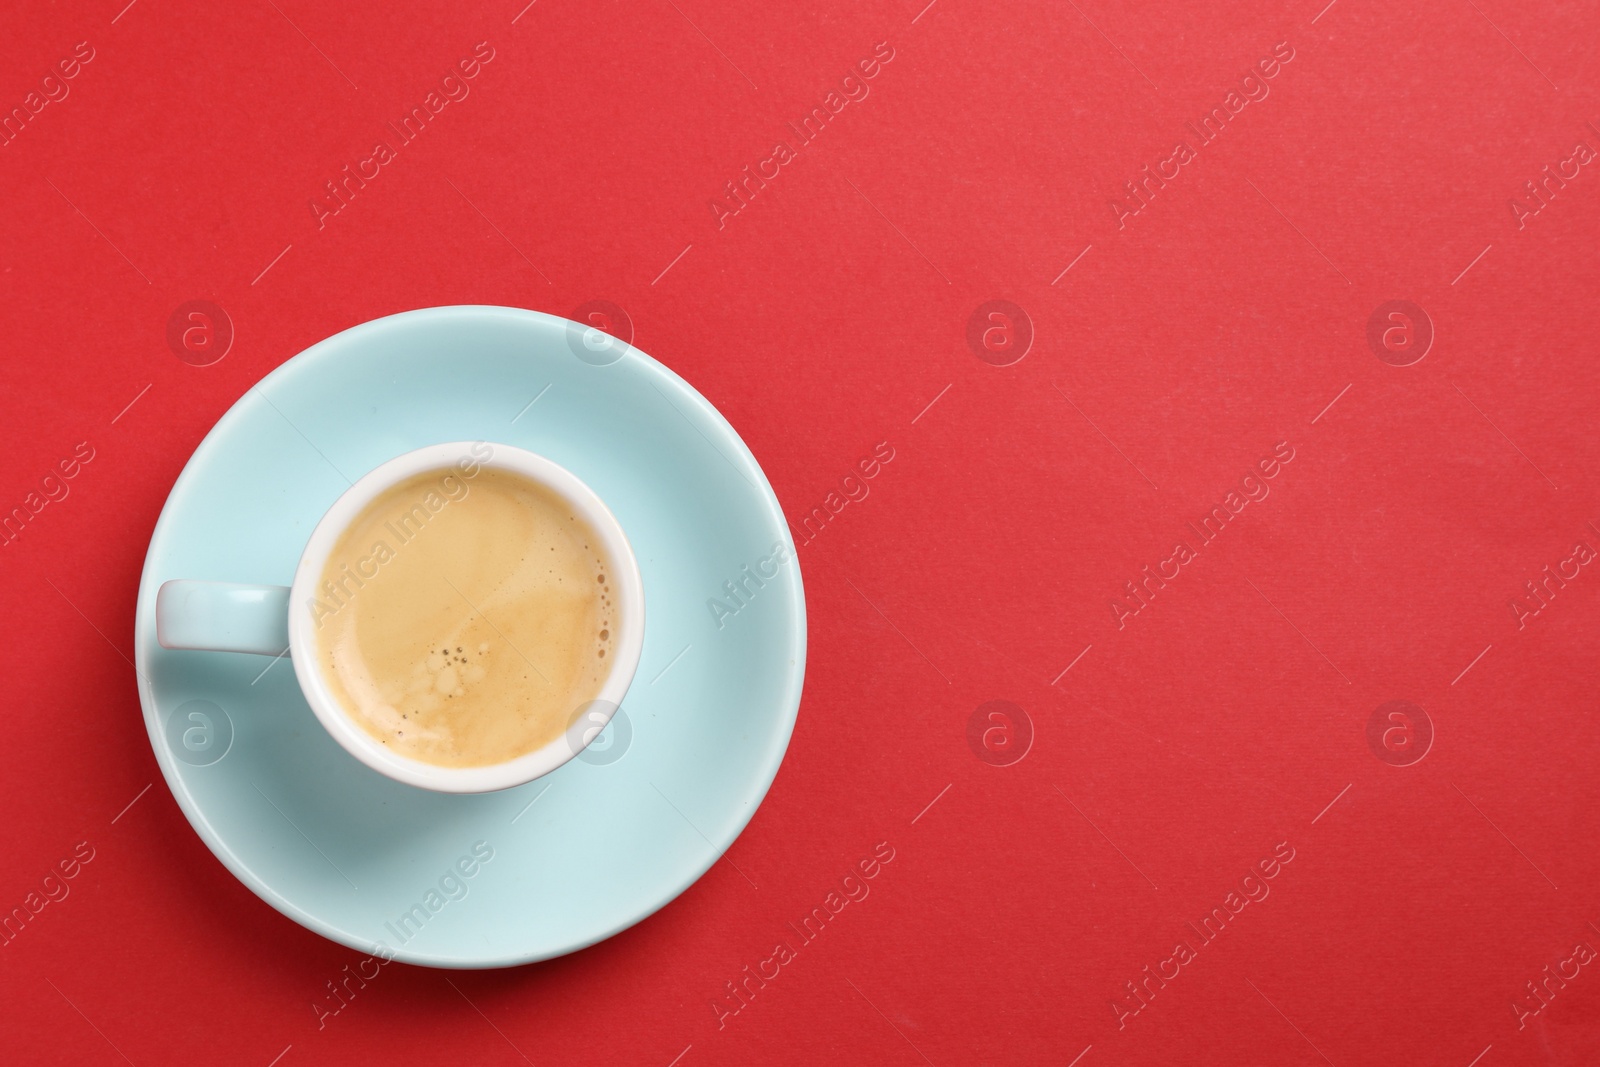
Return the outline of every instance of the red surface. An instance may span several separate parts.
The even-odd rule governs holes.
[[[1581,964],[1600,932],[1594,644],[1600,577],[1582,563],[1535,616],[1510,604],[1543,569],[1600,546],[1594,341],[1600,165],[1563,162],[1600,147],[1600,17],[1590,5],[1472,0],[1191,5],[869,1],[846,12],[694,0],[480,5],[108,2],[11,11],[0,44],[0,106],[19,106],[80,40],[94,53],[4,147],[2,505],[21,505],[82,441],[94,454],[0,553],[10,658],[0,908],[21,907],[63,861],[76,876],[0,950],[0,1047],[7,1062],[300,1064],[356,1062],[1066,1064],[1589,1064],[1600,1061],[1600,968]],[[796,525],[881,441],[896,457],[801,550],[811,622],[806,693],[788,759],[753,823],[723,862],[658,916],[580,955],[508,972],[450,975],[393,964],[318,1028],[327,983],[361,958],[285,920],[228,876],[179,814],[149,752],[127,655],[143,550],[167,491],[201,435],[252,382],[318,338],[419,305],[501,302],[565,314],[596,298],[625,307],[641,347],[691,380],[744,434]],[[485,40],[494,59],[321,228],[309,202]],[[733,1015],[713,1004],[834,888],[881,841],[894,851],[868,887]],[[167,318],[196,298],[223,307],[237,334],[225,359],[202,369],[174,356]],[[968,317],[994,298],[1025,308],[1035,335],[1024,360],[997,368],[967,345]],[[1368,317],[1392,299],[1420,305],[1436,336],[1420,363],[1393,367],[1367,343]],[[1435,738],[1421,763],[1394,767],[1367,742],[1373,711],[1397,699],[1423,708]],[[884,41],[893,54],[812,143],[796,147],[788,130]],[[1294,54],[1208,145],[1188,130],[1281,42]],[[1278,447],[1294,455],[1209,545],[1188,528]],[[1217,937],[1190,929],[1277,848],[1294,854]],[[1111,600],[1183,540],[1195,556],[1120,628]],[[737,214],[708,203],[783,138],[796,152]],[[968,721],[992,699],[1019,705],[1034,734],[1024,759],[1003,767],[1005,735]],[[1121,228],[1112,202],[1146,165],[1179,171]],[[1548,165],[1577,175],[1518,213],[1509,204]],[[1577,972],[1518,1028],[1545,966]],[[1126,988],[1146,967],[1172,975],[1136,1015]]]

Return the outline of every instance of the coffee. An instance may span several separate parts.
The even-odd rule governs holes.
[[[537,749],[562,735],[584,706],[598,695],[609,671],[620,620],[612,567],[596,534],[563,498],[520,473],[463,463],[410,478],[382,492],[355,517],[329,554],[312,608],[318,664],[331,692],[353,721],[395,753],[446,768],[498,764]]]

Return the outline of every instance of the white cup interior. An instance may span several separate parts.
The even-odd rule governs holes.
[[[337,500],[315,527],[298,565],[289,598],[289,646],[297,679],[318,720],[347,751],[371,768],[406,784],[443,792],[482,793],[520,785],[552,771],[574,757],[600,733],[620,705],[636,672],[645,632],[642,582],[634,553],[614,515],[588,486],[566,469],[537,454],[511,446],[485,442],[453,442],[421,448],[392,459],[361,478]],[[597,535],[614,574],[612,585],[617,614],[610,670],[596,699],[575,710],[566,732],[540,748],[502,763],[471,767],[443,767],[398,754],[381,743],[354,720],[333,693],[318,661],[313,607],[328,557],[346,527],[381,493],[410,477],[434,471],[470,480],[481,467],[513,472],[537,482],[569,504]]]

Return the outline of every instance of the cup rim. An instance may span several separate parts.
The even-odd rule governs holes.
[[[614,514],[590,487],[570,471],[544,456],[515,446],[485,441],[456,441],[427,446],[394,456],[355,481],[326,511],[311,534],[297,564],[289,599],[289,653],[300,688],[321,724],[345,750],[368,767],[405,784],[445,793],[485,793],[525,784],[557,769],[581,753],[613,718],[634,679],[642,651],[645,609],[642,580],[633,549]],[[469,767],[444,767],[394,753],[361,727],[333,694],[318,664],[311,607],[324,567],[339,537],[374,498],[405,479],[432,471],[459,470],[458,461],[508,471],[531,479],[569,503],[595,532],[615,572],[613,585],[617,614],[611,667],[597,696],[574,710],[567,730],[538,749],[499,763]]]

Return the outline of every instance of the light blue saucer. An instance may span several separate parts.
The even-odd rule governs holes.
[[[670,902],[713,864],[748,823],[775,775],[797,718],[805,656],[804,597],[793,545],[776,498],[748,448],[709,403],[675,374],[634,348],[588,343],[567,320],[509,307],[445,307],[377,319],[323,341],[281,366],[235,404],[199,446],[174,487],[152,537],[139,592],[135,640],[141,699],[156,758],[182,810],[217,857],[262,899],[307,928],[351,947],[422,965],[471,969],[521,964],[571,952],[615,934]],[[351,481],[398,453],[463,438],[504,442],[547,456],[587,482],[617,515],[640,561],[648,613],[641,667],[615,721],[578,759],[530,785],[477,797],[437,794],[393,782],[357,762],[326,734],[301,696],[290,663],[249,655],[163,650],[155,640],[154,605],[160,583],[177,577],[288,585],[315,522]],[[787,562],[769,564],[776,545],[787,548]],[[724,584],[742,582],[738,599]]]

